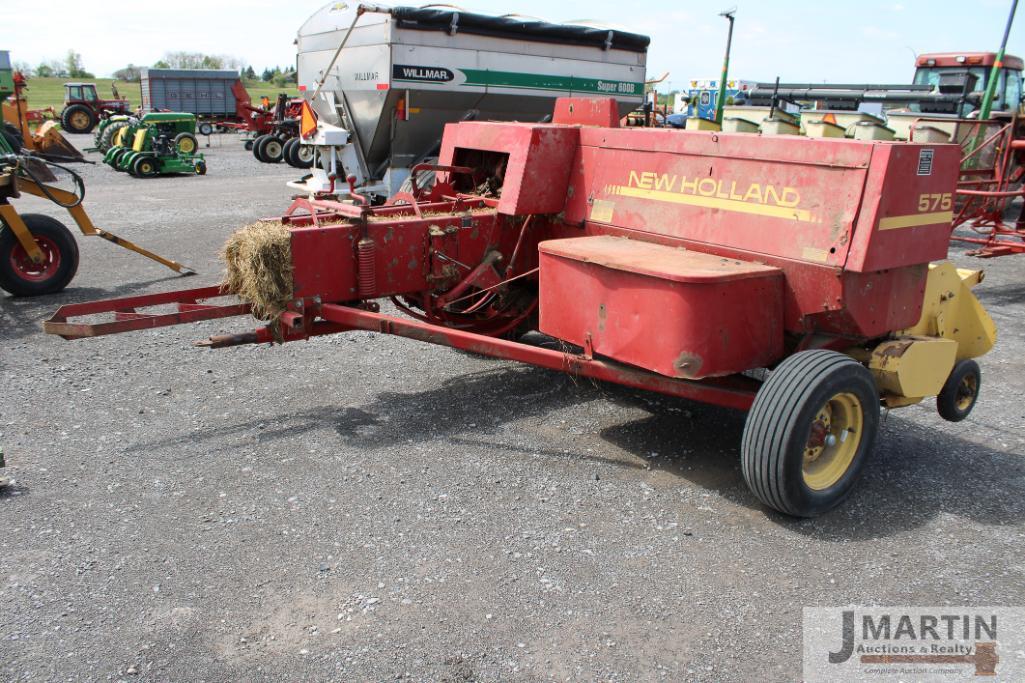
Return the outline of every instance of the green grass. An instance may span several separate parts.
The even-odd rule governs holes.
[[[27,98],[29,107],[35,109],[51,107],[59,111],[63,107],[64,95],[64,83],[75,80],[96,83],[98,96],[104,99],[112,98],[111,85],[115,80],[107,78],[85,79],[51,78],[29,78],[28,83]],[[267,95],[273,102],[279,92],[286,92],[293,98],[299,93],[293,84],[284,89],[271,84],[257,81],[245,83],[253,101],[258,104],[260,96]],[[128,99],[133,109],[141,103],[140,84],[117,81],[116,85],[120,94]]]

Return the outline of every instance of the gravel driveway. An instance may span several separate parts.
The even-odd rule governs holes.
[[[244,318],[74,342],[42,334],[39,322],[61,303],[213,284],[220,278],[216,252],[234,228],[285,209],[293,168],[259,164],[229,135],[208,148],[209,176],[137,180],[102,166],[86,167],[87,206],[96,224],[199,270],[188,279],[100,240],[81,240],[80,274],[64,294],[28,300],[0,296],[0,363],[5,381],[0,406],[0,439],[14,482],[0,498],[0,680],[238,681],[329,680],[499,681],[592,680],[794,681],[801,677],[801,608],[808,605],[1017,605],[1025,592],[1025,256],[979,261],[954,251],[956,263],[988,270],[979,294],[1001,330],[998,346],[983,362],[984,394],[968,421],[943,423],[930,402],[887,415],[867,474],[847,505],[822,519],[798,521],[765,510],[741,480],[738,450],[744,415],[366,332],[280,346],[196,349],[190,343],[215,333],[251,329]],[[27,197],[18,209],[61,215],[44,202]]]

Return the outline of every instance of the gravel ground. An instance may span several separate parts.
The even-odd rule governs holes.
[[[600,680],[791,681],[801,677],[801,607],[846,605],[1016,605],[1025,591],[1025,406],[1025,322],[1025,257],[980,261],[954,253],[957,263],[988,270],[979,292],[1001,330],[997,349],[983,360],[984,396],[968,421],[943,423],[930,402],[887,415],[868,472],[847,505],[824,518],[801,522],[769,512],[745,489],[737,455],[744,414],[618,388],[394,338],[356,333],[275,348],[195,349],[192,340],[251,327],[242,319],[73,342],[41,334],[39,322],[61,303],[217,283],[216,251],[234,228],[285,208],[292,169],[257,164],[231,137],[209,148],[210,175],[139,181],[101,166],[86,168],[87,206],[97,224],[198,269],[188,280],[100,240],[83,240],[80,274],[64,294],[31,300],[0,298],[3,377],[0,429],[13,483],[0,498],[0,680],[388,680],[471,681]],[[18,208],[60,214],[30,197]]]

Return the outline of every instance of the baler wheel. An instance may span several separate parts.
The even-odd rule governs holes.
[[[978,399],[981,383],[981,371],[977,363],[970,359],[965,359],[956,364],[936,399],[937,409],[940,416],[947,421],[958,422],[964,419],[969,415]]]
[[[79,262],[79,250],[73,235],[61,222],[49,216],[38,214],[22,214],[21,218],[35,239],[44,257],[41,263],[34,263],[12,230],[6,227],[0,228],[0,288],[16,296],[32,296],[55,293],[64,289],[76,274]]]
[[[200,122],[197,129],[200,134],[207,137],[213,134],[214,130],[213,126],[210,122],[204,121]]]
[[[759,390],[745,425],[741,448],[742,472],[749,487],[764,504],[786,514],[803,517],[816,516],[836,507],[850,494],[872,449],[879,423],[879,392],[869,370],[847,355],[832,351],[814,350],[796,353],[782,362]]]

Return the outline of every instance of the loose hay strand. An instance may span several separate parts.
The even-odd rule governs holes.
[[[253,317],[266,322],[276,320],[284,311],[293,294],[293,272],[290,233],[284,225],[276,221],[259,221],[239,229],[231,236],[220,253],[220,258],[227,265],[222,290],[237,295],[242,301],[251,304]]]

